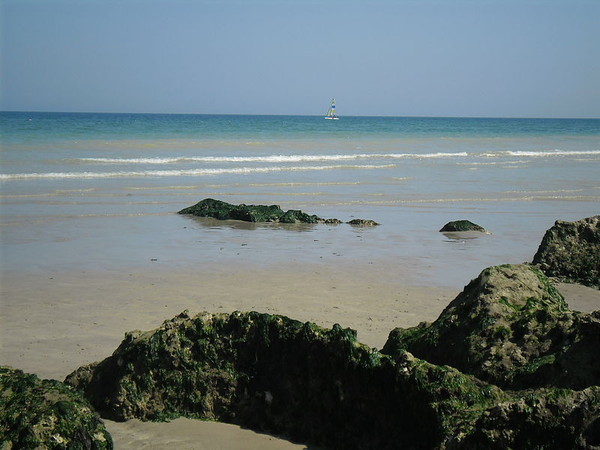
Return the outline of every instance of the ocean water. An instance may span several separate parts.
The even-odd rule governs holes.
[[[600,213],[600,120],[344,117],[335,122],[314,116],[268,116],[97,114],[4,112],[0,114],[1,146],[0,195],[0,263],[4,276],[14,271],[50,274],[57,271],[190,270],[206,271],[216,267],[310,265],[319,268],[378,270],[394,282],[461,287],[488,265],[531,261],[545,231],[557,220],[575,220]],[[347,221],[353,218],[373,219],[382,225],[371,229],[348,226],[255,224],[194,218],[175,213],[207,197],[238,204],[271,204]],[[437,231],[449,220],[468,219],[489,229],[492,234],[466,238],[445,235]]]

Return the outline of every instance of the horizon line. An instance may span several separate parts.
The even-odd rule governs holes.
[[[280,117],[320,117],[325,116],[322,114],[285,114],[263,113],[201,113],[197,112],[193,113],[189,112],[118,112],[96,111],[61,111],[39,110],[0,110],[0,113],[30,113],[69,114],[82,114],[141,115],[183,115],[226,116],[257,116]],[[454,116],[432,115],[356,115],[350,114],[337,117],[362,118],[421,118],[444,119],[529,119],[566,120],[599,120],[600,116],[596,117],[560,117],[556,116],[552,117],[544,116],[478,116],[458,115]]]

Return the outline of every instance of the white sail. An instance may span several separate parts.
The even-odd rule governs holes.
[[[329,109],[326,114],[325,117],[325,119],[336,120],[340,119],[339,118],[336,113],[335,99],[332,99]]]

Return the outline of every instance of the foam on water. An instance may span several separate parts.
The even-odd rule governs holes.
[[[509,151],[503,152],[507,155],[512,156],[540,157],[567,156],[576,156],[587,155],[600,156],[600,150],[592,150],[578,151],[574,150],[570,151],[555,149],[556,150],[542,151]],[[486,154],[486,156],[490,156],[495,157],[502,156],[502,153],[498,154]]]
[[[259,167],[222,168],[210,169],[166,170],[131,171],[109,172],[92,172],[38,173],[0,174],[0,180],[6,181],[13,180],[38,179],[82,179],[105,178],[153,177],[205,176],[210,176],[228,174],[243,174],[277,172],[312,171],[328,171],[342,169],[385,169],[395,167],[391,164],[386,165],[338,165],[316,166],[281,166]]]
[[[195,162],[258,162],[271,163],[317,161],[339,161],[363,159],[369,159],[434,158],[449,158],[470,157],[474,158],[483,157],[487,158],[491,157],[498,158],[509,156],[538,157],[567,156],[576,156],[587,155],[600,156],[600,150],[576,151],[565,151],[556,149],[549,151],[506,151],[491,153],[446,152],[426,153],[369,153],[322,155],[278,155],[256,156],[193,156],[187,157],[181,156],[154,158],[79,158],[72,161],[76,163],[123,164],[165,164]]]
[[[340,161],[364,159],[384,159],[388,158],[392,159],[405,158],[434,158],[465,157],[469,155],[465,152],[451,153],[445,153],[440,152],[428,154],[409,153],[403,154],[383,154],[379,153],[367,154],[363,153],[359,154],[314,155],[279,155],[257,156],[208,156],[153,158],[78,158],[73,162],[86,163],[115,164],[165,164],[195,162],[232,162],[236,163],[245,162],[282,163],[287,163],[311,161]]]

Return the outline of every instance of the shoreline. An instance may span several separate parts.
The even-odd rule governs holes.
[[[78,367],[106,358],[117,348],[127,331],[153,329],[187,308],[192,316],[202,311],[214,312],[253,311],[284,315],[300,321],[310,321],[329,328],[335,323],[357,330],[358,340],[371,347],[382,348],[392,328],[414,326],[423,321],[433,321],[462,289],[409,285],[399,277],[394,277],[393,268],[332,266],[290,264],[267,267],[237,266],[211,266],[211,271],[155,268],[131,271],[65,272],[41,273],[27,272],[2,274],[2,326],[0,330],[2,363],[45,378],[62,379]],[[143,422],[135,420],[121,423],[104,420],[118,448],[160,449],[170,446],[199,449],[295,449],[307,446],[228,424],[179,418],[168,423]],[[600,308],[600,290],[573,284],[558,284],[558,288],[565,297],[571,309],[586,312]]]

